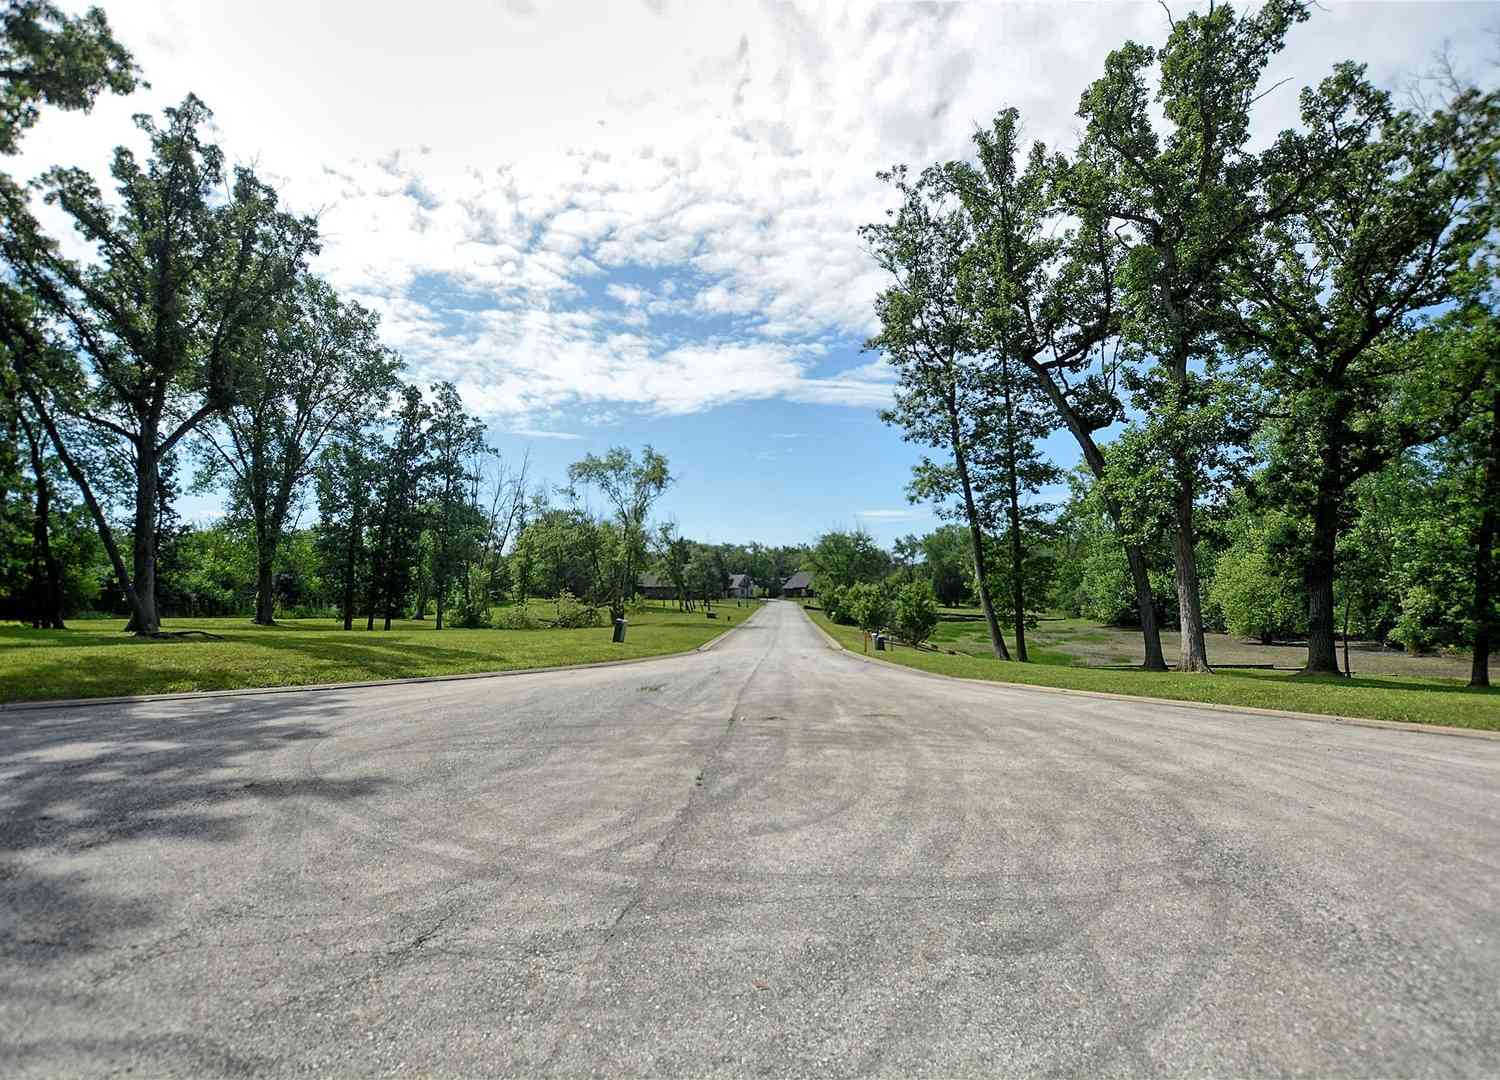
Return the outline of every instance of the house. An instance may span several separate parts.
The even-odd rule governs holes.
[[[747,599],[754,596],[754,582],[748,574],[734,574],[730,576],[727,597],[733,599]]]
[[[793,598],[809,597],[815,595],[811,583],[811,574],[807,571],[797,571],[782,584],[781,592],[784,597]]]
[[[643,573],[638,577],[637,591],[641,597],[648,599],[669,600],[678,598],[677,587],[665,576],[655,573]]]

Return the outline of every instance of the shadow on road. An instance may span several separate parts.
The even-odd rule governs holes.
[[[381,778],[326,779],[289,774],[284,757],[273,765],[272,756],[295,743],[324,738],[327,725],[352,709],[329,694],[311,697],[273,695],[253,704],[240,698],[174,704],[144,703],[77,710],[0,712],[0,963],[43,966],[106,948],[103,942],[123,930],[146,928],[156,920],[151,904],[139,896],[156,890],[113,878],[112,865],[90,856],[101,848],[166,839],[221,843],[239,838],[258,803],[299,799],[339,802],[364,798],[386,786]],[[11,993],[0,978],[0,1003]]]

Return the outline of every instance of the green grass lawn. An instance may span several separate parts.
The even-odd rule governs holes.
[[[365,631],[361,620],[347,633],[332,619],[288,619],[271,628],[254,626],[247,617],[164,620],[166,630],[206,630],[226,640],[141,640],[122,632],[125,620],[74,620],[67,631],[39,631],[11,624],[0,627],[0,702],[6,702],[299,685],[506,670],[646,657],[691,650],[752,615],[753,607],[736,608],[732,603],[715,605],[717,620],[653,605],[630,614],[626,643],[612,645],[610,626],[571,630],[434,630],[431,621],[399,621],[388,631]],[[552,610],[549,602],[533,601],[537,615],[547,617]]]
[[[1044,648],[1033,650],[1034,663],[1005,662],[969,651],[954,655],[899,646],[894,651],[869,654],[894,663],[949,676],[1178,700],[1384,720],[1437,724],[1500,731],[1500,690],[1470,690],[1459,680],[1430,677],[1376,675],[1352,678],[1293,678],[1289,670],[1224,670],[1208,675],[1079,666],[1071,656]],[[821,610],[808,610],[808,615],[853,653],[863,651],[863,635],[857,628],[833,625]],[[952,623],[942,623],[938,635]]]

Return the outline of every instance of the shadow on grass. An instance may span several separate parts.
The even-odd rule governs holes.
[[[506,664],[507,656],[498,650],[486,652],[415,644],[398,640],[361,643],[267,637],[254,642],[224,642],[221,664],[213,661],[218,643],[200,644],[193,654],[189,682],[198,690],[241,688],[251,685],[279,685],[278,681],[253,678],[255,656],[244,653],[243,645],[292,655],[303,662],[287,667],[265,659],[266,672],[295,676],[298,684],[404,677],[433,673],[434,665],[469,667],[492,660],[497,667]],[[76,698],[161,694],[184,690],[188,668],[161,664],[158,654],[147,655],[135,649],[121,649],[74,659],[66,656],[46,663],[27,662],[23,670],[0,680],[0,701],[22,701],[61,697]],[[180,649],[181,644],[145,645],[143,648]]]
[[[1253,671],[1230,669],[1215,669],[1215,675],[1259,680],[1263,682],[1270,681],[1275,685],[1295,686],[1363,688],[1384,691],[1415,691],[1445,693],[1483,697],[1500,693],[1496,688],[1473,688],[1455,680],[1418,680],[1411,676],[1355,676],[1351,678],[1329,675],[1297,675],[1292,671],[1278,671],[1272,675],[1257,674]]]
[[[267,803],[309,799],[337,803],[364,799],[388,784],[376,775],[337,779],[303,775],[273,755],[304,741],[324,738],[326,723],[348,712],[353,705],[325,696],[317,700],[197,701],[187,708],[148,703],[69,710],[0,713],[0,1005],[19,990],[4,969],[42,967],[109,951],[117,934],[148,929],[162,920],[149,896],[174,887],[173,881],[141,876],[140,864],[120,864],[108,856],[111,849],[143,840],[227,844],[244,836],[254,813]]]

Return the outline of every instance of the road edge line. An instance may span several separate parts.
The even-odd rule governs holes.
[[[906,671],[919,676],[980,686],[988,686],[1105,700],[1153,704],[1178,708],[1363,727],[1392,731],[1472,738],[1491,741],[1500,740],[1500,732],[1460,727],[1327,714],[1309,713],[1216,703],[1190,701],[982,679],[931,672],[852,652],[835,638],[799,605],[805,619],[821,633],[830,647],[854,659],[886,668]]]

